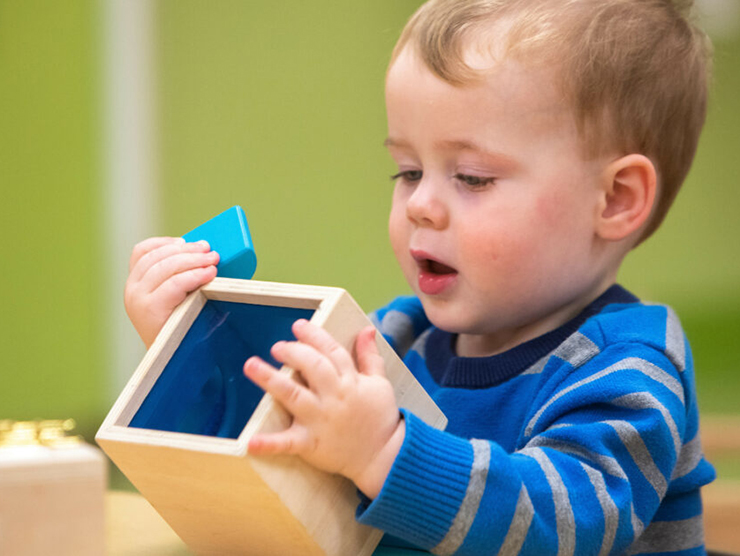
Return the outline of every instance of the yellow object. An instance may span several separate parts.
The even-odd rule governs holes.
[[[65,420],[52,420],[18,421],[4,420],[0,421],[0,449],[11,447],[34,445],[39,445],[57,448],[62,447],[76,446],[83,442],[81,437],[66,434],[75,428],[76,424],[72,418]]]

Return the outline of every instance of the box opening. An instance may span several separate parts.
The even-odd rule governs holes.
[[[268,351],[276,341],[295,339],[291,331],[292,322],[301,318],[310,319],[315,310],[297,308],[228,302],[209,299],[204,306],[130,422],[128,427],[237,439],[265,392],[244,376],[242,372],[244,361],[255,354],[278,367]]]

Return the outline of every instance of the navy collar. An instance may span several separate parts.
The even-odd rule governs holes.
[[[620,303],[632,303],[639,302],[638,298],[616,283],[590,304],[578,315],[560,327],[502,353],[487,357],[458,357],[454,351],[457,335],[446,332],[435,327],[427,338],[425,349],[427,367],[433,379],[439,386],[476,389],[493,387],[521,373],[556,348],[568,337],[580,328],[587,319],[601,311],[605,306]]]

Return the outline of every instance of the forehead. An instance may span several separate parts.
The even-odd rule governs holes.
[[[469,124],[489,117],[514,125],[525,126],[540,133],[545,133],[572,120],[568,104],[556,84],[554,70],[541,64],[527,64],[510,57],[495,58],[486,56],[477,45],[472,45],[468,56],[477,71],[478,78],[461,85],[454,85],[445,81],[430,70],[412,48],[408,46],[401,51],[389,69],[386,84],[386,98],[389,118],[395,115],[406,115],[431,109],[438,111],[438,115]]]

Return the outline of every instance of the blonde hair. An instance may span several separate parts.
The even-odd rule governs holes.
[[[691,0],[432,0],[423,5],[409,20],[394,50],[390,65],[406,46],[412,47],[432,72],[451,84],[462,86],[481,77],[481,71],[470,68],[464,61],[465,50],[473,40],[484,44],[488,36],[496,36],[496,48],[503,48],[503,55],[534,62],[554,63],[559,67],[558,84],[571,105],[587,154],[594,155],[611,151],[627,154],[636,152],[648,156],[656,166],[659,178],[658,196],[648,224],[641,238],[645,239],[659,227],[688,173],[705,119],[712,47],[707,37],[691,20]]]

